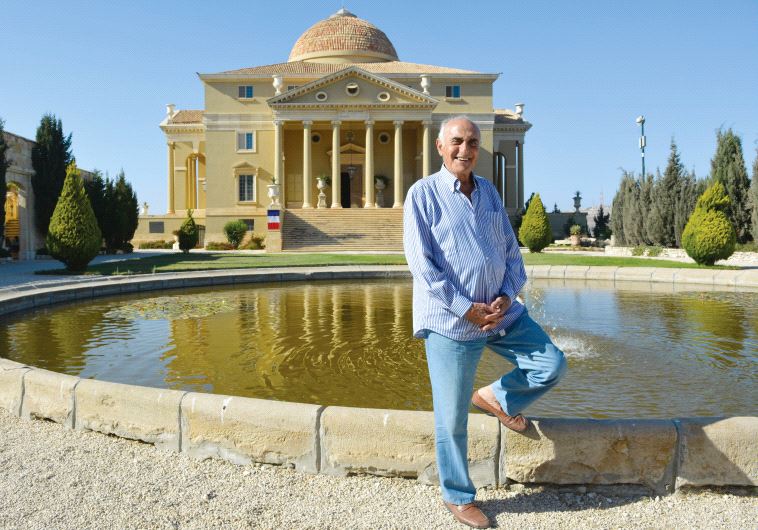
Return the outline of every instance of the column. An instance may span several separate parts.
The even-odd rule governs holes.
[[[425,177],[431,174],[431,170],[430,166],[431,162],[430,158],[431,156],[430,137],[430,127],[432,122],[425,119],[422,123],[423,130],[422,139],[422,177]]]
[[[191,183],[193,163],[192,156],[190,153],[186,160],[185,183],[185,209],[189,209],[192,207],[191,198]]]
[[[191,166],[192,170],[191,177],[191,191],[190,202],[193,209],[197,209],[197,154],[193,153],[191,156]]]
[[[311,133],[312,121],[303,121],[303,203],[302,208],[313,208],[312,201],[312,171],[311,148]]]
[[[175,185],[174,181],[175,169],[175,143],[171,141],[167,143],[168,149],[168,203],[167,214],[175,214]]]
[[[517,192],[518,200],[518,204],[519,208],[524,208],[524,184],[523,161],[523,141],[519,141],[517,144],[518,183],[518,188]]]
[[[341,122],[339,120],[335,120],[331,122],[332,124],[332,173],[331,177],[332,181],[332,201],[331,208],[341,208],[341,170],[340,135],[340,126]]]
[[[275,132],[275,138],[274,146],[275,150],[274,157],[274,173],[273,177],[274,183],[279,185],[280,193],[280,203],[282,208],[286,208],[283,169],[283,129],[283,120],[274,120]]]
[[[366,128],[365,135],[365,159],[364,172],[365,208],[375,208],[374,167],[374,145],[373,141],[374,135],[374,120],[368,120],[364,123]]]
[[[393,208],[402,208],[403,204],[403,163],[402,156],[403,152],[402,145],[402,131],[403,121],[399,120],[393,122],[395,127],[394,142],[394,179],[393,183],[394,193],[394,201]]]

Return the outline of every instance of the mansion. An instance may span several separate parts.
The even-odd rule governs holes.
[[[494,182],[509,213],[524,206],[524,138],[531,125],[523,119],[523,104],[517,104],[514,111],[493,108],[493,85],[500,74],[400,61],[393,44],[380,29],[343,8],[305,31],[295,43],[286,62],[222,72],[198,74],[204,89],[204,110],[178,110],[171,104],[160,126],[166,136],[168,202],[165,214],[141,216],[134,243],[149,240],[170,240],[190,208],[197,223],[205,227],[204,241],[225,241],[223,226],[230,220],[244,219],[250,230],[266,236],[268,250],[293,249],[286,239],[288,223],[300,220],[305,234],[323,233],[325,229],[307,223],[324,222],[354,224],[380,214],[399,219],[406,192],[415,181],[438,170],[442,162],[433,144],[443,120],[463,113],[479,125],[482,137],[477,173]],[[273,213],[277,221],[268,224]]]

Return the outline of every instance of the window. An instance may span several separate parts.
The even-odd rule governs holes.
[[[360,90],[359,85],[353,82],[346,85],[346,92],[348,96],[356,96],[359,94]]]
[[[379,132],[378,139],[379,143],[383,144],[387,144],[389,143],[391,138],[389,134],[385,132],[381,132],[380,134]]]
[[[237,132],[237,151],[255,151],[255,135],[253,131],[247,131],[243,132]]]
[[[238,86],[238,99],[248,99],[254,97],[254,87],[251,85],[247,85],[243,86]]]
[[[312,142],[315,143],[319,143],[321,139],[321,135],[318,133],[313,133],[311,137]]]
[[[164,222],[160,221],[161,222],[152,221],[150,222],[149,223],[149,233],[164,233],[165,229],[164,228]]]
[[[249,231],[254,231],[254,219],[242,219],[242,221],[246,224],[248,232]]]
[[[255,176],[251,174],[238,174],[239,190],[239,202],[251,202],[255,201]]]
[[[461,96],[461,89],[460,85],[448,85],[445,87],[446,93],[446,98],[460,98]]]
[[[315,97],[317,100],[318,101],[322,102],[327,100],[328,99],[328,95],[326,92],[322,91],[315,93]]]
[[[391,97],[389,93],[385,91],[386,92],[381,92],[377,95],[377,99],[382,102],[386,102],[389,101],[390,97]]]

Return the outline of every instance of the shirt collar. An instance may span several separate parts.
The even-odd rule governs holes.
[[[442,176],[444,182],[451,188],[453,192],[459,191],[461,182],[456,176],[449,171],[443,163],[440,172]],[[472,172],[473,183],[475,192],[478,191],[478,185],[476,181],[476,175]]]

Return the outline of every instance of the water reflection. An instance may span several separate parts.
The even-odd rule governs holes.
[[[117,317],[108,312],[128,302],[151,299],[150,295],[114,298],[45,309],[0,319],[0,355],[55,371],[113,381],[226,394],[333,405],[430,410],[431,398],[422,340],[412,339],[412,294],[408,281],[343,282],[308,284],[256,285],[241,289],[201,289],[165,294],[180,301],[204,295],[222,296],[228,310],[197,318],[167,317],[160,320]],[[563,383],[530,410],[530,414],[586,417],[671,416],[737,414],[754,414],[757,400],[753,375],[758,346],[758,304],[754,293],[676,292],[673,287],[648,284],[604,285],[599,282],[549,281],[531,282],[524,294],[531,315],[545,326],[569,359],[570,371]],[[492,352],[485,352],[477,376],[477,385],[485,385],[512,367]]]

